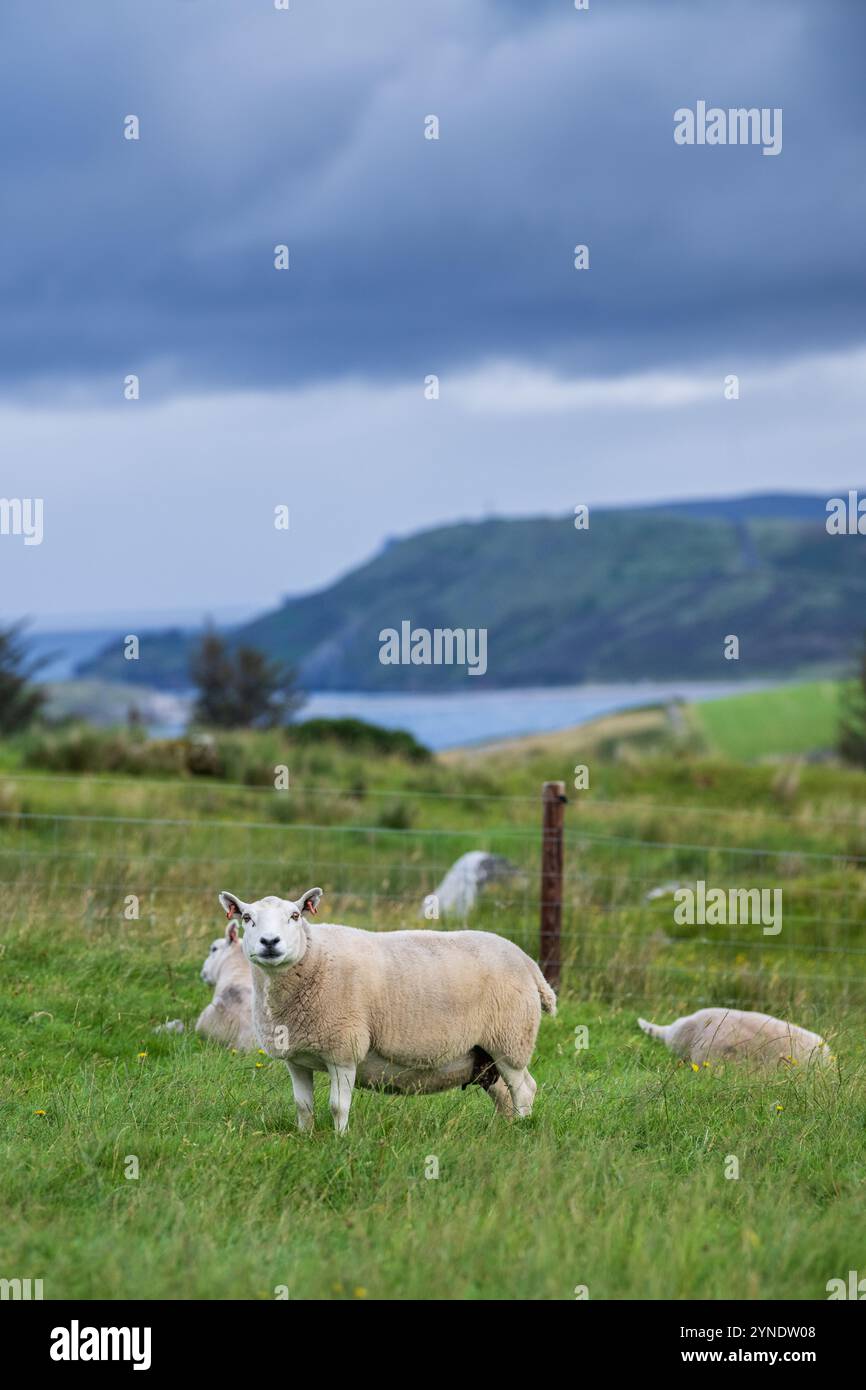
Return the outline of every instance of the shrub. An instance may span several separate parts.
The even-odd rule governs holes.
[[[354,718],[313,718],[292,726],[288,732],[292,743],[300,748],[325,742],[337,743],[343,747],[358,751],[398,756],[417,763],[430,761],[432,752],[407,731],[389,729]]]
[[[864,647],[857,679],[845,682],[841,691],[839,723],[837,746],[839,753],[843,760],[855,766],[866,767],[866,645]]]
[[[399,830],[407,830],[412,827],[414,820],[414,815],[412,807],[406,801],[398,800],[386,804],[382,809],[378,818],[378,825],[384,829]]]
[[[350,770],[351,794],[361,800],[367,791],[363,757],[398,756],[417,764],[430,758],[430,752],[403,731],[392,732],[354,720],[316,720],[312,731],[296,736],[306,725],[290,730],[208,732],[194,729],[182,738],[151,739],[138,727],[104,729],[78,724],[22,735],[21,744],[23,766],[57,772],[206,778],[249,786],[273,786],[276,767],[287,764],[293,784],[297,776],[309,784],[340,785],[346,770],[345,747],[350,746],[356,755]]]
[[[102,731],[85,726],[75,726],[58,732],[33,736],[24,743],[23,760],[25,766],[63,773],[122,773],[130,775],[179,774],[186,770],[186,741],[181,739],[148,741],[126,730]]]

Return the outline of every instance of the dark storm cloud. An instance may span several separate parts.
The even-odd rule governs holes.
[[[861,69],[866,16],[845,1],[593,4],[586,14],[569,4],[466,0],[294,0],[288,14],[245,0],[98,0],[82,5],[6,0],[0,25],[0,121],[4,162],[0,268],[0,377],[6,389],[22,390],[28,378],[116,377],[146,369],[172,387],[289,384],[342,373],[394,375],[451,369],[493,356],[523,355],[569,370],[615,372],[737,351],[772,355],[845,343],[861,332],[864,303],[862,163],[866,109]],[[774,159],[753,148],[679,148],[673,142],[673,111],[701,99],[720,106],[783,107],[783,151]],[[293,268],[285,275],[272,269],[273,246],[289,243]],[[122,120],[130,112],[141,118],[141,142],[122,140]],[[571,269],[575,242],[591,246],[590,273]],[[439,142],[423,140],[423,118],[433,112],[442,122]]]

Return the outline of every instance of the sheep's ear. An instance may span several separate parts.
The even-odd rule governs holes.
[[[224,891],[219,893],[219,901],[229,920],[236,915],[240,916],[243,912],[245,904],[233,894]]]
[[[314,916],[317,912],[319,903],[323,895],[323,890],[318,886],[306,891],[298,901],[301,912],[308,911]]]
[[[238,942],[238,930],[236,924],[230,920],[225,933],[226,940],[230,943]]]

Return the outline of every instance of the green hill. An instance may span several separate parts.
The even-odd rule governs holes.
[[[619,680],[822,674],[841,669],[853,653],[866,609],[866,576],[860,538],[827,535],[820,498],[812,500],[814,520],[808,520],[803,500],[787,514],[773,516],[765,498],[750,516],[746,498],[734,502],[592,512],[588,530],[576,531],[572,518],[497,520],[444,526],[393,543],[369,562],[322,591],[289,600],[278,609],[234,630],[232,636],[298,667],[303,685],[316,689],[419,690],[521,686]],[[454,666],[386,666],[379,663],[379,630],[399,627],[404,619],[421,628],[486,628],[488,635],[488,674],[477,678]],[[80,669],[83,674],[169,687],[183,685],[191,635],[174,632],[149,636],[140,663],[123,661],[119,642]],[[732,632],[740,638],[740,664],[723,660],[723,639]]]

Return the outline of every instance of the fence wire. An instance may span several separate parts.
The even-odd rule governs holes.
[[[537,799],[538,823],[495,827],[409,827],[176,817],[119,816],[82,812],[0,811],[0,876],[8,931],[51,922],[96,940],[105,934],[152,932],[204,947],[221,925],[216,893],[226,888],[250,900],[272,893],[291,898],[317,883],[326,893],[324,918],[377,929],[431,925],[499,930],[538,957],[541,843],[540,803]],[[866,1003],[862,958],[866,955],[866,855],[607,834],[571,822],[564,834],[565,868],[561,892],[563,980],[566,988],[622,1001],[659,996],[694,1006],[710,1002],[771,1009],[787,1002],[827,999]],[[710,890],[780,892],[778,932],[762,921],[683,921],[677,895],[702,883]],[[498,872],[466,917],[445,910],[431,916],[430,899],[455,861],[469,849],[496,855]]]

